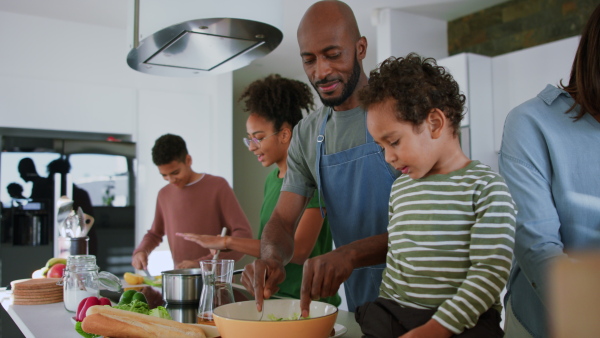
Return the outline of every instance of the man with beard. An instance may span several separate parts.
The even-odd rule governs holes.
[[[343,281],[349,311],[359,305],[377,298],[384,264],[369,266],[377,262],[384,262],[387,250],[388,203],[391,185],[399,173],[386,164],[381,148],[375,144],[366,127],[366,113],[360,106],[357,92],[369,82],[361,65],[367,51],[367,39],[360,35],[354,14],[348,5],[340,1],[321,1],[312,5],[302,18],[297,34],[303,66],[310,82],[318,92],[324,106],[304,119],[295,127],[292,142],[288,151],[288,169],[277,205],[264,230],[261,245],[261,258],[246,267],[242,280],[247,289],[255,294],[259,312],[262,308],[263,298],[268,298],[278,290],[277,285],[285,279],[284,265],[290,261],[294,251],[294,236],[297,222],[314,190],[318,189],[325,203],[336,250],[307,260],[304,265],[301,298],[302,315],[307,317],[310,300],[334,295]]]

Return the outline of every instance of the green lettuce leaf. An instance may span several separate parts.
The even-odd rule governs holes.
[[[81,326],[81,322],[76,322],[75,326],[75,330],[81,335],[86,338],[93,338],[100,337],[100,335],[99,335],[88,333],[84,331],[83,330]]]
[[[149,315],[161,318],[172,320],[172,318],[166,309],[167,308],[161,307],[163,306],[159,306],[154,309],[150,310],[150,311]]]
[[[138,300],[133,300],[128,304],[117,305],[113,306],[115,308],[127,311],[139,313],[149,315],[150,311],[148,304]]]

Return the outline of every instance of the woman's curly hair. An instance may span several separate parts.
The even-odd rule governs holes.
[[[434,58],[423,58],[413,52],[404,57],[391,57],[382,62],[375,70],[371,71],[368,85],[360,91],[359,96],[362,105],[367,112],[370,105],[380,103],[391,97],[396,101],[396,118],[400,121],[407,121],[418,127],[427,117],[431,110],[437,108],[444,112],[453,127],[456,136],[460,128],[460,123],[464,115],[465,96],[459,92],[459,86],[453,78],[443,67],[438,66]]]
[[[273,122],[275,130],[280,130],[285,122],[289,123],[293,127],[303,118],[302,109],[308,113],[314,108],[313,95],[309,87],[304,83],[300,81],[284,78],[277,74],[271,74],[265,78],[252,82],[244,91],[240,96],[239,101],[244,101],[244,111],[259,115],[269,121]]]

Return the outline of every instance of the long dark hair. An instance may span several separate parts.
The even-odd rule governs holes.
[[[570,94],[574,98],[575,102],[566,113],[571,112],[578,104],[580,107],[580,111],[573,119],[578,120],[587,113],[594,115],[600,114],[600,5],[598,5],[590,17],[583,31],[573,64],[568,85],[566,86],[560,82],[560,87]]]

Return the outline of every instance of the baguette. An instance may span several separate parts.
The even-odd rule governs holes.
[[[117,338],[174,337],[192,337],[207,338],[202,328],[191,324],[186,324],[171,320],[113,308],[108,306],[92,306],[87,310],[85,318],[82,323],[82,329],[86,332],[113,338]]]

